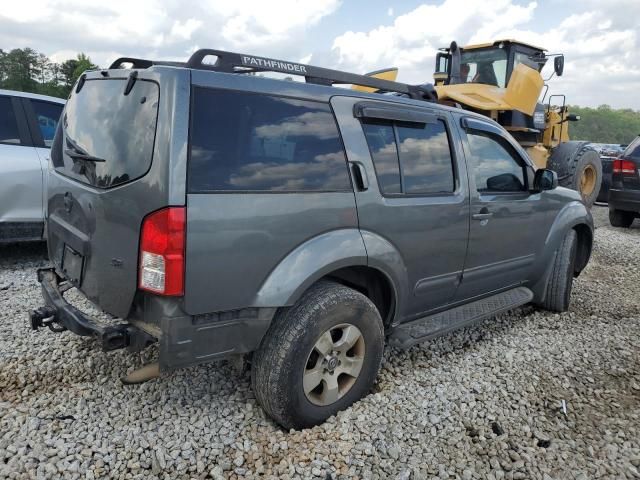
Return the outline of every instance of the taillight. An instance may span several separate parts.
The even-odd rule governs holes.
[[[622,159],[616,159],[613,163],[613,173],[624,174],[636,174],[636,169],[635,164],[633,161]]]
[[[185,264],[184,260],[185,240],[185,207],[169,207],[150,214],[143,220],[140,243],[139,276],[138,288],[159,294],[170,296],[179,296],[184,294],[184,276]]]

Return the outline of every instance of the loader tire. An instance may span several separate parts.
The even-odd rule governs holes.
[[[591,208],[597,198],[602,182],[602,164],[598,153],[586,142],[570,141],[559,145],[553,150],[547,166],[558,173],[559,185],[578,191],[587,207]]]

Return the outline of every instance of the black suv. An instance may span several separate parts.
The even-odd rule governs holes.
[[[592,243],[593,221],[578,192],[560,187],[554,171],[535,168],[526,153],[505,129],[485,116],[438,103],[433,87],[415,86],[301,64],[205,49],[183,64],[120,58],[110,69],[83,74],[69,98],[52,149],[48,196],[49,253],[55,267],[38,271],[46,305],[31,314],[33,329],[45,326],[97,337],[105,350],[126,347],[135,350],[155,341],[159,342],[159,362],[128,377],[127,382],[147,379],[160,372],[223,358],[250,358],[254,392],[264,409],[286,428],[315,425],[364,396],[375,382],[386,341],[403,348],[528,302],[559,312],[569,308],[572,281],[588,263]],[[102,325],[67,302],[62,292],[75,286],[100,308],[124,321]],[[306,83],[265,78],[252,74],[267,70],[305,77]],[[369,93],[331,86],[335,84],[359,84],[385,93]]]
[[[640,217],[640,134],[628,146],[620,157],[613,161],[611,185],[609,192],[609,217],[611,225],[617,227],[630,227],[636,217]]]

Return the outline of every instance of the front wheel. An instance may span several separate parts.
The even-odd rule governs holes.
[[[542,306],[547,310],[558,312],[568,311],[574,274],[574,267],[577,245],[577,232],[571,228],[566,234],[560,247],[556,253],[553,263],[551,274],[548,280],[545,298]]]
[[[319,424],[335,413],[346,408],[369,392],[378,373],[384,347],[384,329],[378,310],[366,296],[354,290],[334,282],[323,281],[311,287],[293,307],[279,312],[253,358],[252,367],[252,386],[257,399],[268,415],[285,428],[304,428]]]

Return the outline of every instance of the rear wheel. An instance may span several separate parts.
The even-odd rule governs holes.
[[[629,228],[632,224],[634,220],[635,216],[633,212],[623,211],[624,210],[609,209],[609,219],[612,226],[616,227]]]
[[[574,267],[577,243],[577,234],[575,230],[570,229],[565,236],[562,243],[555,256],[552,271],[548,281],[545,298],[542,306],[547,310],[558,312],[568,311],[574,274]]]
[[[332,415],[347,407],[368,393],[377,375],[382,357],[384,345],[384,331],[381,318],[374,304],[364,295],[352,289],[333,282],[322,282],[309,289],[293,307],[279,312],[258,350],[254,355],[252,365],[252,384],[255,395],[265,411],[278,423],[286,428],[304,428],[319,424]]]
[[[586,142],[566,142],[557,146],[553,151],[548,163],[549,168],[557,172],[560,185],[578,191],[581,195],[584,203],[590,208],[597,199],[602,182],[602,164],[598,153]]]

